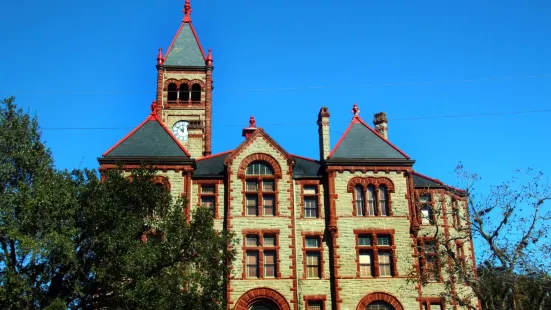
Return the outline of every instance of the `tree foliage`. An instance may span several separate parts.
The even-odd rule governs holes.
[[[551,240],[548,235],[551,227],[551,187],[542,173],[529,169],[516,171],[512,179],[492,188],[487,193],[479,192],[476,187],[480,179],[477,175],[467,172],[463,166],[459,165],[456,172],[465,185],[468,196],[468,212],[462,216],[461,221],[466,224],[447,232],[442,229],[436,229],[433,237],[438,241],[438,259],[443,272],[446,290],[443,297],[469,309],[478,309],[478,299],[483,309],[491,310],[506,309],[524,310],[533,309],[549,309],[551,305]],[[478,269],[473,268],[471,257],[461,257],[456,248],[457,242],[469,244],[471,240],[475,241]],[[439,200],[435,209],[437,218],[441,218],[447,214],[442,214],[444,200]],[[421,277],[420,281],[423,286],[429,283],[426,278]]]
[[[191,220],[187,221],[184,213],[185,199],[173,199],[167,189],[154,184],[155,173],[146,167],[132,171],[130,177],[122,170],[107,171],[102,180],[94,170],[57,171],[50,152],[43,144],[37,120],[16,107],[13,98],[8,98],[0,105],[0,308],[7,309],[225,309],[225,278],[235,252],[228,249],[233,237],[223,232],[215,232],[211,212],[201,207],[193,213]]]

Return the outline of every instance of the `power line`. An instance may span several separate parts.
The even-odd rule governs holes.
[[[290,91],[295,90],[318,89],[345,88],[387,87],[392,86],[409,86],[422,85],[445,84],[450,84],[471,83],[488,81],[505,80],[531,79],[536,78],[550,78],[551,74],[541,74],[539,75],[511,76],[500,76],[451,80],[420,81],[385,83],[363,84],[339,85],[327,85],[309,86],[287,87],[259,88],[216,88],[216,91],[226,92],[239,91]],[[3,92],[9,92],[23,94],[61,95],[119,95],[142,94],[149,94],[155,92],[153,91],[107,91],[45,91],[23,90],[16,91],[12,90],[0,90]]]
[[[411,117],[391,119],[391,121],[411,121],[431,119],[454,118],[470,117],[485,116],[499,116],[520,114],[539,113],[544,113],[551,112],[551,109],[542,109],[538,110],[520,111],[506,112],[484,113],[458,114],[454,115],[427,116],[417,117]],[[131,130],[136,127],[43,127],[42,130]],[[302,125],[313,125],[313,122],[291,122],[287,123],[277,123],[265,124],[265,126],[279,126]],[[221,124],[221,126],[244,127],[244,124]],[[333,121],[330,122],[349,122],[352,120],[339,120]]]

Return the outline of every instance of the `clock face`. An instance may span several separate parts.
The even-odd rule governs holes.
[[[178,121],[173,125],[172,130],[173,135],[180,141],[187,141],[188,137],[188,122],[186,121]]]

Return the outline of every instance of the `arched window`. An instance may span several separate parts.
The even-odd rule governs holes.
[[[361,216],[365,215],[364,214],[364,203],[365,199],[363,189],[364,188],[360,185],[356,185],[355,188],[355,205],[356,215]]]
[[[250,310],[278,310],[279,308],[278,306],[271,302],[265,301],[261,301],[263,302],[258,302],[252,305],[249,309]]]
[[[186,102],[189,100],[190,94],[189,89],[189,85],[184,83],[180,85],[179,94],[179,100],[182,101]]]
[[[245,186],[246,196],[246,215],[251,216],[256,216],[260,215],[267,216],[274,216],[276,212],[275,203],[275,198],[276,188],[274,172],[273,168],[265,162],[261,161],[254,161],[246,168],[246,182]],[[261,205],[262,210],[258,210]]]
[[[368,214],[369,216],[373,216],[377,215],[376,212],[376,195],[375,188],[373,185],[369,185],[367,188],[367,202]]]
[[[387,188],[385,185],[381,185],[379,188],[379,199],[380,215],[383,216],[387,216],[389,215],[388,208],[388,198],[387,200],[388,194]]]
[[[375,301],[367,306],[366,309],[367,310],[395,310],[395,308],[388,304],[388,303],[380,301]]]
[[[198,84],[194,84],[192,85],[191,94],[191,101],[201,101],[201,86]]]
[[[177,94],[178,96],[177,90],[177,86],[175,83],[171,83],[168,85],[168,89],[167,100],[170,101],[176,101],[177,99]]]

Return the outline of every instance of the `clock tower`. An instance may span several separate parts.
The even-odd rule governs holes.
[[[157,67],[158,71],[156,101],[161,113],[161,120],[169,128],[173,134],[189,152],[193,159],[211,155],[211,138],[212,94],[212,73],[213,69],[211,49],[205,54],[192,23],[190,15],[192,11],[190,1],[186,0],[184,8],[184,19],[164,56],[161,48],[157,58]]]

